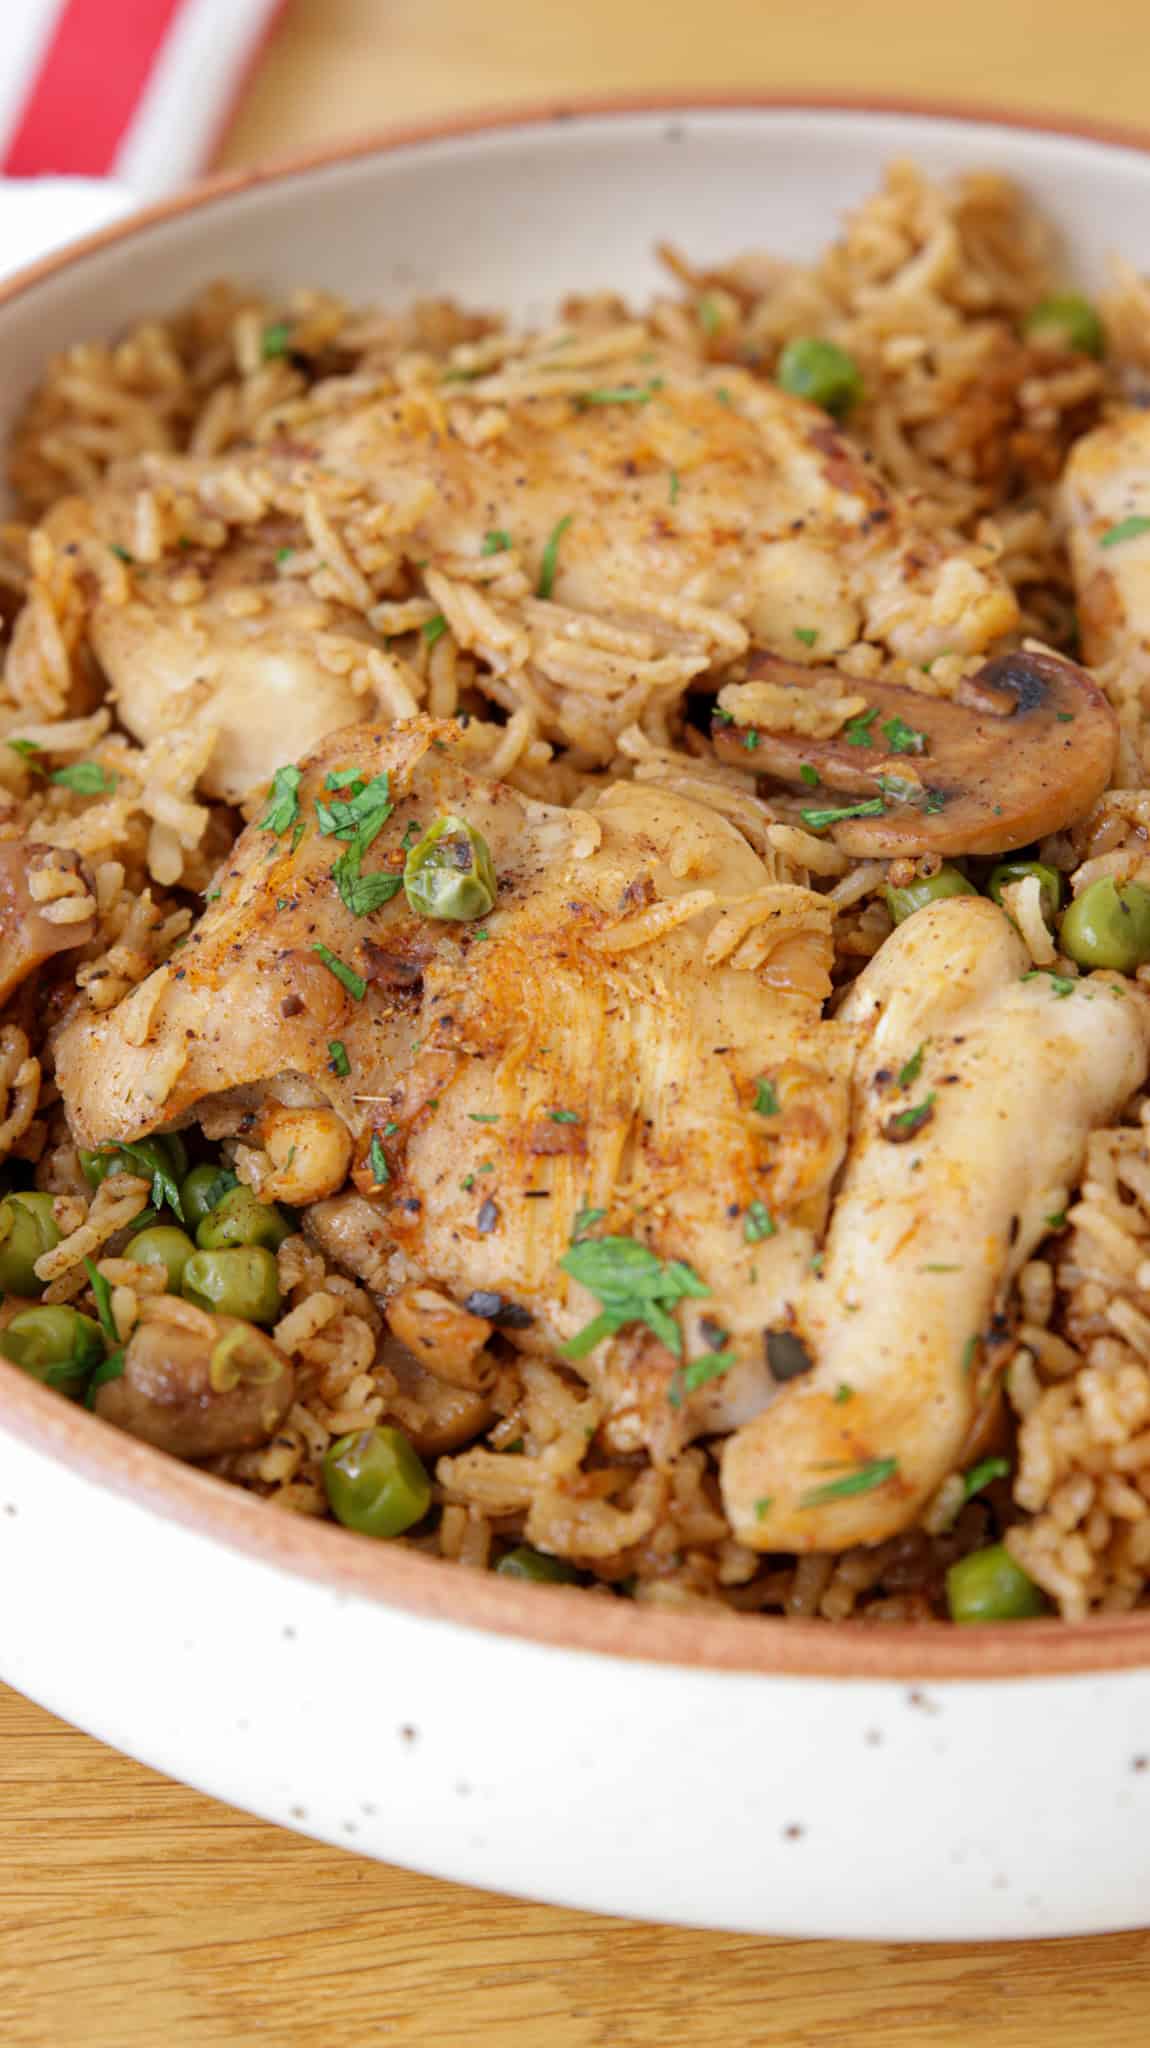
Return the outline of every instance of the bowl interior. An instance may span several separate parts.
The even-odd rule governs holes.
[[[666,239],[703,265],[755,246],[804,258],[834,235],[843,213],[872,191],[889,161],[910,156],[934,173],[991,165],[1022,181],[1063,230],[1067,273],[1095,284],[1115,244],[1137,265],[1150,267],[1150,157],[1133,146],[981,121],[841,109],[749,106],[693,109],[656,108],[534,116],[389,140],[340,155],[232,181],[171,202],[11,281],[0,291],[0,428],[6,428],[49,355],[91,336],[111,337],[141,315],[173,306],[210,280],[228,275],[277,292],[301,283],[326,287],[364,303],[441,293],[527,319],[546,316],[566,291],[610,287],[639,302],[663,281],[655,244]],[[836,1631],[801,1624],[621,1613],[619,1604],[476,1581],[427,1561],[310,1525],[288,1531],[259,1504],[116,1435],[0,1364],[0,1426],[138,1495],[142,1512],[170,1513],[304,1571],[427,1611],[598,1649],[746,1669],[812,1669],[836,1675],[1067,1669],[1150,1661],[1150,1616],[1121,1618],[1079,1631],[1039,1623],[1022,1632],[998,1629],[928,1648],[920,1631]]]

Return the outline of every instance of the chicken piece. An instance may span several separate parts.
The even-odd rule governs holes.
[[[1069,454],[1060,491],[1076,593],[1080,639],[1085,660],[1096,666],[1118,662],[1124,680],[1139,682],[1146,695],[1150,679],[1150,412],[1129,408],[1078,440]]]
[[[0,1005],[6,1004],[17,987],[50,958],[89,943],[95,933],[97,913],[94,884],[86,866],[73,851],[22,839],[0,841]]]
[[[84,1144],[199,1119],[210,1134],[242,1136],[259,1171],[261,1140],[286,1099],[340,1115],[356,1143],[352,1183],[384,1222],[391,1242],[390,1290],[425,1281],[526,1346],[550,1354],[591,1320],[598,1304],[559,1269],[582,1210],[601,1209],[610,1227],[708,1276],[712,1292],[684,1309],[684,1362],[710,1355],[720,1329],[739,1362],[726,1381],[724,1411],[755,1412],[770,1388],[760,1333],[792,1293],[811,1255],[846,1139],[846,1037],[834,1023],[815,1030],[829,985],[831,908],[804,888],[771,882],[762,861],[730,823],[701,805],[647,785],[615,784],[590,811],[560,811],[468,776],[453,757],[458,729],[417,721],[389,733],[365,726],[331,737],[303,766],[300,843],[252,827],[239,839],[215,902],[179,954],[113,1011],[68,1023],[56,1043],[57,1076],[74,1130]],[[500,882],[497,905],[480,926],[421,918],[400,895],[367,917],[346,909],[330,872],[342,843],[317,831],[315,801],[331,802],[328,780],[387,769],[394,810],[366,858],[365,874],[394,872],[414,822],[454,812],[487,838]],[[598,1351],[587,1368],[610,1400],[618,1441],[681,1440],[687,1417],[667,1400],[676,1358],[629,1330]],[[754,1107],[764,1075],[778,1098],[772,1113]],[[379,1279],[381,1248],[360,1230],[372,1274]],[[341,1213],[342,1196],[321,1205],[326,1230]],[[334,1072],[333,1042],[345,1048],[350,1074]],[[700,1390],[695,1427],[706,1419],[707,1388]],[[355,1218],[343,1242],[354,1257]]]
[[[1096,974],[1072,985],[1030,970],[1027,952],[1004,914],[986,900],[963,897],[931,905],[900,926],[861,975],[840,1011],[840,1022],[857,1034],[850,1158],[835,1204],[822,1270],[796,1293],[790,1330],[810,1366],[761,1414],[725,1443],[721,1468],[723,1501],[739,1540],[756,1549],[810,1551],[876,1543],[910,1525],[963,1451],[979,1407],[981,1348],[1020,1268],[1031,1255],[1080,1173],[1090,1132],[1113,1118],[1145,1078],[1150,1050],[1150,1000],[1118,975]]]
[[[847,816],[830,825],[835,842],[852,855],[987,854],[1014,849],[1053,833],[1086,814],[1112,778],[1118,742],[1118,722],[1103,693],[1084,669],[1051,654],[1026,649],[993,659],[961,685],[956,701],[934,698],[892,683],[868,683],[855,700],[863,707],[830,735],[773,730],[761,721],[748,724],[741,711],[760,678],[791,696],[824,688],[824,696],[843,701],[844,678],[762,658],[750,663],[748,681],[724,689],[712,734],[719,757],[746,768],[749,746],[756,768],[783,783],[804,784],[816,773],[820,792],[805,798],[806,808],[858,810],[857,798],[878,815]]]
[[[271,776],[277,763],[298,758],[326,734],[365,714],[364,689],[320,658],[326,634],[376,647],[381,644],[360,615],[341,605],[315,598],[305,584],[278,576],[272,539],[233,545],[218,557],[206,549],[155,565],[130,567],[131,595],[126,604],[107,594],[94,601],[89,622],[90,643],[109,681],[118,719],[141,745],[194,726],[215,728],[215,745],[199,783],[206,795],[236,803]],[[147,463],[127,468],[91,500],[68,499],[49,516],[48,527],[57,543],[113,536],[126,527],[125,511],[148,480]],[[177,593],[191,574],[203,585],[194,602],[180,601]]]
[[[151,483],[222,519],[248,469],[259,504],[271,479],[286,504],[335,479],[403,535],[402,549],[463,644],[483,659],[478,685],[510,709],[522,700],[514,678],[530,663],[532,703],[546,737],[578,745],[590,760],[606,762],[640,706],[671,708],[691,675],[728,664],[751,644],[792,656],[811,636],[824,662],[865,636],[902,663],[919,664],[946,650],[976,654],[1017,623],[1017,605],[988,548],[921,528],[911,507],[818,409],[737,367],[704,365],[646,348],[595,391],[584,372],[565,375],[562,353],[531,359],[527,372],[365,399],[362,377],[326,383],[323,406],[293,423],[293,442],[228,452],[226,466],[208,458],[151,456],[112,474],[91,505],[76,499],[50,516],[55,538],[73,537],[85,519],[107,544],[130,545],[138,491]],[[162,567],[132,568],[132,603],[98,600],[90,632],[127,729],[142,740],[194,716],[220,728],[205,790],[232,800],[363,708],[316,658],[316,605],[307,587],[275,563],[286,531],[298,562],[314,560],[310,535],[279,514],[217,560],[194,553]],[[436,573],[462,564],[516,583],[506,601],[496,587],[477,608]],[[447,401],[471,418],[505,408],[506,426],[488,437],[448,429]],[[326,626],[383,647],[358,615],[329,605]],[[189,565],[208,580],[205,598],[183,605],[171,594]],[[229,607],[238,589],[253,589],[262,609],[237,618]]]

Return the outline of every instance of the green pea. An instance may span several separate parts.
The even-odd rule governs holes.
[[[459,816],[441,815],[407,854],[404,871],[404,889],[410,907],[419,914],[436,919],[463,921],[486,915],[496,904],[497,884],[490,850],[484,837]]]
[[[991,872],[987,886],[990,897],[1001,906],[1003,902],[1002,889],[1032,876],[1039,880],[1041,909],[1048,922],[1053,922],[1062,904],[1064,887],[1063,877],[1060,871],[1044,863],[1022,860],[1013,860],[998,864]]]
[[[168,1291],[174,1293],[180,1290],[185,1269],[195,1250],[190,1237],[183,1231],[173,1226],[160,1225],[147,1228],[131,1239],[127,1248],[127,1256],[136,1261],[163,1268],[166,1274]]]
[[[281,1305],[275,1257],[265,1246],[248,1246],[196,1251],[186,1263],[181,1284],[182,1295],[198,1307],[259,1324],[270,1324],[276,1319]]]
[[[839,419],[843,419],[863,395],[863,383],[857,364],[849,354],[832,342],[814,337],[792,339],[783,349],[777,367],[777,382],[788,393],[812,401]]]
[[[1026,1619],[1041,1614],[1046,1608],[1045,1598],[1038,1587],[1014,1561],[1004,1546],[1000,1544],[973,1552],[950,1566],[946,1576],[948,1605],[951,1619],[960,1624]]]
[[[1105,351],[1105,332],[1100,318],[1092,303],[1079,293],[1065,293],[1051,296],[1039,302],[1028,314],[1023,324],[1023,331],[1028,338],[1048,338],[1070,349],[1100,358]]]
[[[40,1306],[19,1312],[0,1334],[0,1353],[42,1383],[68,1393],[79,1394],[89,1373],[104,1360],[105,1348],[98,1322],[68,1306]]]
[[[229,1190],[197,1225],[196,1242],[200,1248],[211,1249],[229,1246],[261,1245],[275,1251],[293,1231],[277,1206],[261,1203],[249,1188],[241,1184]]]
[[[53,1197],[46,1193],[30,1191],[7,1196],[0,1204],[0,1293],[24,1296],[40,1295],[46,1283],[38,1279],[34,1271],[35,1261],[59,1243],[61,1234],[53,1216]]]
[[[978,893],[973,884],[956,868],[945,863],[934,876],[920,878],[899,887],[888,887],[885,893],[889,911],[896,925],[900,924],[915,912],[934,902],[959,895],[974,895]]]
[[[153,1136],[131,1141],[130,1150],[126,1152],[118,1142],[108,1141],[93,1149],[79,1148],[79,1159],[85,1178],[94,1189],[108,1177],[125,1172],[147,1179],[159,1172],[175,1178],[175,1169],[167,1138]],[[187,1158],[181,1140],[180,1149]]]
[[[398,1536],[422,1519],[431,1503],[431,1482],[422,1462],[404,1433],[393,1427],[375,1427],[342,1437],[330,1446],[323,1460],[323,1476],[328,1499],[335,1516],[346,1527],[364,1535],[385,1539]]]
[[[202,1163],[191,1169],[182,1182],[180,1190],[186,1225],[190,1231],[195,1231],[204,1219],[238,1183],[236,1175],[229,1169],[213,1163]]]
[[[580,1573],[566,1561],[546,1554],[526,1545],[520,1545],[506,1553],[495,1567],[497,1574],[537,1583],[558,1583],[575,1584],[580,1582]]]
[[[1129,973],[1150,960],[1150,891],[1134,882],[1119,886],[1107,877],[1091,885],[1069,904],[1060,924],[1060,943],[1063,951],[1079,965],[1088,969],[1107,968]]]

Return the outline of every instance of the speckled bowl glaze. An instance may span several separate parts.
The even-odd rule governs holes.
[[[747,1931],[916,1939],[1072,1934],[1128,1927],[1150,1920],[1150,1613],[1068,1628],[1049,1621],[972,1631],[875,1629],[640,1611],[620,1601],[477,1575],[288,1516],[131,1441],[0,1363],[0,1675],[50,1708],[133,1756],[266,1818],[416,1869],[584,1908]],[[900,154],[941,172],[990,162],[1018,176],[1063,224],[1071,267],[1090,283],[1113,245],[1150,267],[1150,158],[1135,143],[960,115],[733,100],[696,107],[654,103],[549,110],[442,125],[210,185],[131,220],[19,276],[0,291],[0,411],[12,413],[50,352],[180,298],[229,272],[274,288],[305,280],[366,300],[441,291],[531,317],[566,290],[608,285],[641,298],[657,281],[653,244],[668,233],[690,254],[717,259],[754,244],[806,256]]]

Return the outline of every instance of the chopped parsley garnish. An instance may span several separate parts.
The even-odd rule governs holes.
[[[601,1312],[562,1348],[564,1357],[575,1360],[585,1357],[600,1341],[632,1323],[643,1323],[677,1358],[682,1357],[682,1332],[669,1311],[685,1298],[706,1298],[712,1292],[688,1264],[678,1260],[664,1261],[632,1237],[612,1236],[582,1239],[574,1244],[559,1262],[562,1269],[601,1301]]]
[[[387,873],[361,874],[362,860],[392,813],[387,770],[365,782],[357,776],[329,775],[324,787],[334,799],[329,805],[317,800],[316,811],[321,834],[350,842],[331,868],[342,902],[356,917],[371,914],[399,893],[403,875]],[[351,793],[335,798],[337,788]]]
[[[777,1227],[766,1205],[760,1200],[754,1200],[748,1206],[744,1217],[743,1234],[746,1243],[758,1243],[776,1234]]]
[[[481,548],[481,556],[488,557],[511,549],[513,545],[512,538],[509,532],[503,529],[490,529],[485,533]]]
[[[810,763],[802,763],[799,770],[801,780],[809,787],[818,787],[820,779],[816,769]]]
[[[350,1061],[344,1043],[339,1040],[329,1042],[330,1065],[333,1071],[338,1077],[347,1077],[350,1073]]]
[[[151,1201],[158,1211],[167,1202],[181,1223],[185,1220],[177,1181],[166,1166],[156,1164],[157,1153],[151,1148],[124,1141],[111,1145],[98,1147],[101,1154],[120,1154],[135,1175],[151,1182]]]
[[[110,793],[117,787],[117,775],[106,770],[96,761],[79,761],[54,771],[49,778],[52,783],[66,788],[78,794],[91,795]]]
[[[996,1479],[1008,1476],[1011,1468],[1008,1460],[1000,1456],[992,1456],[979,1461],[963,1477],[964,1499],[968,1501],[986,1486]]]
[[[422,638],[429,647],[433,647],[448,629],[446,617],[441,613],[437,613],[423,624],[421,630]]]
[[[1052,1231],[1060,1231],[1065,1228],[1068,1220],[1067,1213],[1065,1209],[1045,1216],[1044,1221],[1048,1229]]]
[[[574,515],[570,514],[560,519],[553,529],[543,550],[536,592],[540,599],[549,600],[552,595],[557,570],[559,549],[563,536],[572,523]]]
[[[774,1086],[769,1080],[761,1078],[756,1082],[756,1091],[753,1107],[755,1113],[766,1116],[773,1116],[780,1113],[780,1102]]]
[[[264,360],[270,360],[287,355],[290,345],[290,325],[286,322],[281,321],[270,324],[264,328],[261,339],[261,353]]]
[[[908,724],[898,715],[882,724],[881,731],[892,752],[902,754],[922,754],[926,749],[926,735]]]
[[[390,1136],[395,1135],[399,1129],[399,1124],[393,1121],[388,1123],[384,1127],[384,1136]]]
[[[818,630],[811,628],[799,627],[794,629],[794,638],[809,648],[814,646],[818,637]]]
[[[1105,532],[1100,538],[1099,545],[1105,549],[1150,532],[1150,517],[1135,514],[1124,518]]]
[[[716,387],[715,396],[720,403],[729,409],[733,403],[730,391],[726,386]]]
[[[550,1120],[562,1124],[578,1124],[581,1120],[578,1113],[564,1109],[548,1111]]]
[[[305,820],[301,817],[296,820],[292,832],[290,847],[290,854],[294,855],[306,833],[307,828]]]
[[[897,1077],[899,1087],[904,1088],[911,1087],[921,1074],[925,1044],[925,1040],[917,1048],[900,1070]]]
[[[936,1095],[933,1090],[918,1104],[893,1116],[885,1128],[887,1135],[896,1134],[901,1137],[910,1137],[917,1133],[932,1117]]]
[[[717,333],[721,324],[721,311],[716,301],[709,293],[699,299],[696,309],[700,325],[707,336],[712,339]]]
[[[470,1120],[485,1124],[495,1124],[502,1120],[500,1114],[475,1113],[469,1113]]]
[[[604,1208],[585,1207],[577,1211],[572,1226],[572,1242],[576,1242],[606,1216],[607,1212]]]
[[[135,558],[126,548],[118,544],[110,544],[110,551],[122,562],[129,565],[134,564]]]
[[[323,944],[317,943],[310,949],[317,955],[355,1000],[361,1000],[366,992],[366,980],[353,969],[342,961]]]
[[[878,714],[878,706],[872,706],[849,720],[842,731],[847,744],[857,747],[871,747],[873,743],[870,728]]]
[[[803,808],[800,813],[803,821],[809,830],[817,834],[838,822],[860,817],[874,817],[882,815],[885,809],[884,799],[880,796],[850,806],[827,808]]]
[[[291,558],[295,551],[292,547],[286,545],[276,549],[275,559],[277,564],[282,563]]]
[[[1067,998],[1077,986],[1076,978],[1063,976],[1047,970],[1033,969],[1021,976],[1024,983],[1042,978],[1049,979],[1055,998]]]
[[[1056,722],[1067,723],[1075,721],[1075,714],[1063,711],[1060,711],[1055,714],[1056,718]]]
[[[663,379],[656,378],[644,385],[621,384],[617,386],[603,387],[580,394],[576,402],[581,407],[622,404],[645,405],[663,389]]]
[[[269,805],[265,816],[259,820],[258,828],[280,835],[297,822],[299,811],[299,791],[301,772],[298,766],[286,765],[276,769],[269,790]]]
[[[681,479],[677,469],[672,468],[670,472],[669,487],[669,501],[672,506],[677,502],[681,486]]]
[[[761,1521],[765,1519],[773,1503],[773,1496],[762,1496],[754,1502],[754,1511],[756,1520]]]
[[[735,1353],[728,1351],[716,1351],[696,1359],[676,1370],[672,1377],[668,1390],[668,1399],[671,1406],[677,1409],[681,1404],[684,1396],[689,1395],[708,1382],[722,1376],[737,1363]]]
[[[827,1482],[801,1495],[798,1503],[800,1510],[812,1509],[834,1501],[866,1493],[884,1484],[897,1474],[898,1468],[897,1457],[886,1457],[869,1461],[844,1474],[841,1478]]]
[[[459,1184],[462,1191],[468,1192],[474,1187],[476,1176],[474,1173],[468,1173]]]
[[[354,845],[338,858],[331,871],[341,899],[347,909],[355,916],[369,915],[391,900],[402,888],[402,875],[378,872],[363,876],[358,870],[358,857]]]
[[[833,1398],[835,1405],[844,1405],[854,1397],[855,1389],[848,1383],[842,1381],[837,1388]]]
[[[369,1151],[369,1162],[375,1185],[379,1186],[386,1185],[391,1178],[383,1145],[379,1133],[373,1133]]]
[[[99,1323],[105,1338],[112,1347],[119,1346],[120,1340],[111,1307],[111,1286],[105,1277],[101,1275],[90,1258],[85,1258],[83,1262],[95,1301]]]
[[[750,728],[744,733],[742,744],[746,750],[751,751],[756,750],[760,743],[760,735],[756,729]]]
[[[26,761],[29,769],[41,774],[45,772],[39,757],[44,750],[36,743],[22,737],[6,741],[7,746]]]
[[[980,1342],[979,1334],[975,1333],[968,1338],[964,1345],[962,1356],[962,1370],[964,1375],[969,1376],[976,1359]]]

